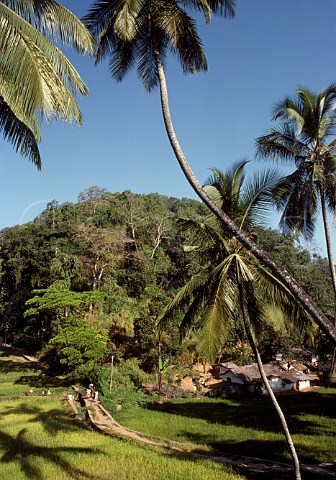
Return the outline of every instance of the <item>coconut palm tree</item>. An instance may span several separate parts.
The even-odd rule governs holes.
[[[260,357],[256,336],[258,325],[269,322],[276,316],[302,322],[304,318],[309,325],[309,319],[303,310],[299,307],[287,288],[252,256],[233,236],[229,235],[221,222],[211,213],[206,221],[202,223],[191,220],[180,220],[181,227],[191,233],[195,244],[187,249],[198,249],[205,263],[201,270],[180,290],[161,316],[160,323],[165,323],[179,312],[184,312],[180,328],[183,334],[196,324],[198,343],[208,360],[213,361],[221,350],[230,326],[242,317],[246,335],[251,347],[263,382],[281,422],[292,457],[296,479],[300,479],[300,466],[294,445],[285,418],[267,379]],[[271,171],[255,176],[251,182],[245,182],[244,169],[247,162],[239,162],[226,174],[213,168],[213,176],[207,180],[205,188],[207,192],[220,208],[224,209],[229,216],[234,219],[241,229],[254,236],[254,228],[264,217],[268,207],[272,206],[272,191],[278,180],[276,173]]]
[[[302,234],[308,239],[313,236],[319,207],[321,208],[325,234],[330,271],[336,300],[336,278],[327,213],[328,209],[334,216],[336,211],[336,85],[333,84],[317,95],[305,88],[297,89],[297,95],[294,99],[286,98],[276,105],[272,119],[281,121],[278,127],[271,129],[269,133],[257,139],[257,157],[278,161],[295,166],[295,170],[281,181],[275,191],[275,199],[278,209],[283,212],[280,221],[280,227],[285,231],[295,231]]]
[[[49,37],[66,45],[74,46],[80,53],[93,53],[95,46],[94,39],[78,18],[61,5],[53,0],[1,0],[0,6],[0,128],[5,139],[9,141],[21,155],[31,160],[37,167],[41,169],[41,160],[38,147],[41,138],[39,124],[42,119],[49,121],[58,119],[69,122],[82,123],[82,117],[74,97],[77,93],[87,95],[87,88],[78,73],[65,56],[48,38]]]
[[[197,34],[195,22],[182,7],[192,8],[202,11],[208,23],[212,13],[230,17],[234,16],[235,0],[100,0],[95,2],[83,20],[93,34],[97,37],[99,46],[96,55],[96,63],[108,57],[111,74],[117,81],[121,81],[129,70],[136,64],[139,76],[148,92],[158,85],[160,89],[161,105],[166,132],[177,160],[190,185],[207,206],[221,221],[230,234],[236,237],[239,242],[274,273],[305,307],[321,328],[336,342],[336,329],[315,303],[297,283],[293,277],[234,223],[230,218],[209,196],[201,186],[190,167],[177,139],[171,119],[165,73],[165,60],[168,52],[173,52],[178,58],[185,73],[194,73],[207,69],[207,63],[200,39]]]

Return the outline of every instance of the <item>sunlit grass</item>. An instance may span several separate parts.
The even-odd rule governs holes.
[[[209,461],[192,458],[160,449],[153,449],[130,442],[118,440],[89,430],[86,425],[81,425],[68,415],[64,406],[56,394],[65,388],[53,386],[51,398],[40,395],[44,378],[38,370],[30,372],[29,367],[18,359],[2,357],[0,359],[0,387],[2,395],[0,397],[0,478],[8,480],[58,480],[81,479],[109,480],[113,479],[124,480],[132,478],[136,480],[223,480],[237,480],[246,478],[236,474],[227,467]],[[29,386],[36,385],[33,396],[26,396]]]

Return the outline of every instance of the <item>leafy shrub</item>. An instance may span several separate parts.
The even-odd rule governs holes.
[[[135,358],[121,362],[113,368],[112,389],[111,393],[109,392],[110,384],[110,375],[109,370],[105,368],[105,379],[100,388],[102,394],[101,401],[107,409],[115,410],[119,404],[124,408],[128,408],[143,405],[146,403],[146,395],[143,393],[142,388],[145,383],[149,381],[149,375],[139,368],[139,363]]]

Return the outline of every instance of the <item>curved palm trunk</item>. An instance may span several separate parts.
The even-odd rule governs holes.
[[[259,261],[270,269],[273,274],[277,276],[293,295],[304,307],[324,332],[336,343],[336,330],[332,324],[315,303],[297,283],[293,277],[284,269],[269,255],[244,233],[237,226],[215,203],[206,193],[198,181],[190,167],[183,153],[176,136],[173,126],[170,114],[166,81],[164,71],[159,53],[155,51],[155,59],[159,78],[161,102],[162,109],[165,126],[170,143],[179,164],[190,185],[196,193],[211,211],[219,218],[230,233],[237,238],[242,245],[256,257]]]
[[[334,264],[332,248],[331,243],[330,232],[325,202],[325,197],[324,193],[323,188],[320,187],[320,195],[321,199],[322,213],[325,235],[329,265],[333,286],[335,298],[335,304],[336,302],[336,281],[335,264]]]
[[[253,334],[250,327],[250,320],[246,298],[246,293],[243,285],[239,283],[239,289],[240,301],[244,324],[246,334],[254,355],[262,380],[280,420],[287,443],[291,453],[296,480],[300,480],[301,478],[299,461],[293,441],[291,437],[285,417],[279,405],[272,389],[270,386],[265,373],[259,352],[256,345]]]
[[[321,201],[323,222],[324,226],[328,258],[330,271],[333,285],[335,301],[334,310],[336,314],[336,281],[335,266],[333,258],[333,253],[331,243],[330,232],[325,202],[325,197],[324,192],[322,187],[320,185],[320,195]],[[331,377],[336,378],[336,346],[334,349],[331,365],[330,372]],[[336,328],[336,315],[334,321],[334,325]]]

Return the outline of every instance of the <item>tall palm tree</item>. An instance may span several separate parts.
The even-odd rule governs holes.
[[[336,344],[336,329],[315,303],[296,282],[293,277],[236,225],[224,211],[209,197],[196,178],[187,161],[180,146],[174,130],[170,113],[165,73],[165,60],[169,50],[177,55],[184,72],[194,73],[207,69],[207,63],[201,42],[197,34],[195,23],[183,7],[193,8],[203,12],[208,23],[212,13],[230,17],[234,16],[235,0],[97,0],[93,5],[83,20],[90,30],[98,39],[99,45],[96,56],[96,62],[108,57],[111,74],[117,81],[121,81],[129,70],[137,63],[137,71],[146,89],[150,90],[159,85],[163,117],[167,134],[177,160],[186,178],[196,193],[208,207],[222,222],[230,233],[259,260],[277,276],[305,307],[318,324]]]
[[[336,300],[336,276],[327,213],[328,209],[334,216],[336,211],[336,85],[333,84],[317,95],[305,88],[297,89],[297,95],[294,99],[286,98],[276,105],[272,119],[281,121],[278,127],[271,129],[269,133],[257,139],[257,156],[264,158],[295,165],[295,170],[284,178],[277,187],[275,191],[275,199],[279,210],[283,212],[280,221],[280,225],[284,231],[295,231],[301,233],[308,239],[314,234],[318,208],[321,206],[330,271]]]
[[[58,119],[69,122],[82,123],[82,117],[74,97],[77,93],[87,95],[87,88],[78,73],[65,56],[47,37],[76,48],[81,54],[94,52],[95,44],[93,37],[79,19],[64,7],[53,0],[1,0],[0,5],[0,129],[5,137],[21,155],[31,160],[37,167],[41,169],[41,160],[38,147],[41,138],[39,124],[42,119],[49,121]]]
[[[271,312],[278,312],[279,308],[293,321],[305,318],[309,320],[288,290],[239,243],[235,237],[229,235],[221,222],[211,213],[206,221],[202,223],[190,220],[181,220],[181,225],[192,234],[195,244],[191,248],[198,249],[205,264],[202,268],[176,295],[172,301],[166,308],[160,320],[164,324],[179,311],[184,313],[180,328],[183,334],[192,326],[198,325],[197,335],[198,343],[208,360],[213,361],[223,345],[233,317],[235,325],[241,314],[247,337],[253,352],[263,382],[281,422],[292,457],[296,479],[300,479],[300,466],[294,445],[285,418],[267,379],[259,353],[256,337],[259,325],[270,321]],[[249,182],[245,182],[244,169],[247,162],[239,162],[226,174],[214,168],[213,175],[207,180],[205,189],[218,206],[226,211],[228,215],[236,221],[240,228],[253,235],[255,226],[263,219],[268,207],[272,205],[272,191],[278,180],[275,172],[268,171]]]

